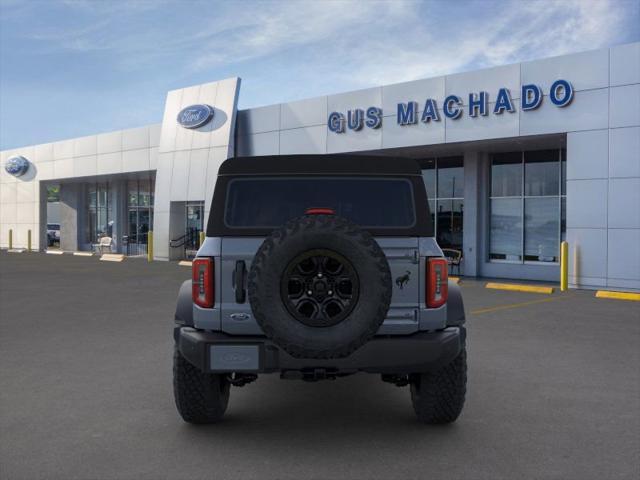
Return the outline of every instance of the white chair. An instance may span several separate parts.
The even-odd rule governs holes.
[[[112,244],[113,242],[112,237],[104,236],[100,238],[99,239],[97,246],[96,246],[100,254],[103,254],[105,247],[108,251],[108,253],[111,253]]]

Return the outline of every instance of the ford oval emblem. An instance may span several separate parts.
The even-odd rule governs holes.
[[[178,123],[185,128],[194,129],[202,126],[208,123],[213,118],[214,110],[211,106],[204,104],[198,104],[189,106],[183,109],[178,113],[177,120]]]
[[[21,156],[16,156],[8,159],[5,164],[5,170],[10,174],[17,177],[24,175],[27,171],[29,167],[29,161],[25,157]]]

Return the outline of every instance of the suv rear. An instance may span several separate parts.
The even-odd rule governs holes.
[[[412,159],[347,155],[245,157],[227,160],[221,166],[214,193],[205,240],[193,262],[192,279],[181,286],[175,318],[174,391],[177,407],[185,422],[210,423],[220,420],[226,410],[231,386],[243,386],[265,373],[279,373],[281,378],[313,381],[364,372],[380,374],[383,380],[401,386],[410,385],[413,406],[419,419],[426,423],[447,423],[456,420],[463,407],[466,385],[465,315],[459,288],[447,279],[447,263],[433,236],[433,226],[419,166]]]

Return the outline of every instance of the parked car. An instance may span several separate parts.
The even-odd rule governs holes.
[[[431,424],[455,422],[463,407],[467,380],[465,314],[459,286],[448,282],[447,261],[437,245],[420,168],[414,160],[400,158],[336,155],[315,156],[283,156],[227,159],[220,167],[204,241],[192,265],[192,278],[180,288],[175,316],[174,394],[178,412],[189,423],[212,423],[221,419],[227,407],[231,386],[243,386],[263,374],[276,373],[284,379],[318,380],[342,377],[359,372],[379,374],[384,381],[400,386],[410,386],[411,400],[419,421]]]
[[[60,243],[60,224],[54,223],[47,223],[47,245],[52,246],[56,243]]]

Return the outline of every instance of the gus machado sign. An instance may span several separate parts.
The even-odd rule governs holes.
[[[517,112],[508,88],[500,88],[497,93],[493,107],[489,108],[489,94],[484,91],[469,93],[467,105],[463,105],[463,99],[457,95],[450,95],[445,98],[440,107],[437,101],[431,98],[426,99],[420,115],[418,101],[410,101],[397,104],[396,122],[400,125],[408,125],[420,123],[441,122],[442,116],[454,120],[460,118],[465,110],[470,117],[486,116],[490,114],[499,115]],[[361,130],[365,127],[375,129],[381,128],[384,113],[380,107],[371,106],[365,110],[357,108],[346,112],[331,112],[328,117],[327,127],[330,131],[338,134],[345,133],[347,129],[355,131]],[[556,107],[562,108],[567,106],[572,102],[574,90],[571,83],[560,78],[552,84],[548,93],[549,101]],[[541,88],[533,83],[521,86],[520,107],[522,111],[536,110],[542,103],[544,94]]]

